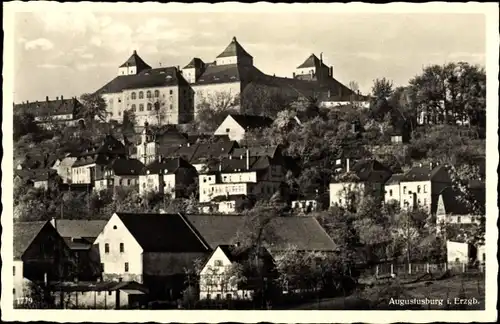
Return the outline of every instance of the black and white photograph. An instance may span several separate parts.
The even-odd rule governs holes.
[[[419,321],[496,321],[498,260],[497,252],[498,82],[498,6],[494,4],[312,4],[229,3],[209,4],[13,2],[4,5],[4,50],[2,196],[2,320],[104,321],[249,322],[265,321],[302,323]]]

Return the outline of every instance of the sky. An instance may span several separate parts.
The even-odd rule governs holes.
[[[325,64],[333,67],[335,78],[346,85],[355,80],[364,94],[369,92],[374,79],[384,77],[393,81],[395,86],[406,85],[410,79],[419,73],[425,65],[459,61],[485,65],[486,51],[485,18],[482,14],[434,14],[338,13],[284,12],[280,13],[168,12],[130,12],[48,11],[16,13],[14,17],[14,102],[32,101],[59,96],[70,97],[97,90],[117,75],[118,68],[135,50],[151,67],[168,66],[185,66],[194,56],[210,63],[228,45],[234,36],[253,57],[255,66],[267,74],[291,77],[295,69],[313,52],[318,56],[322,51]]]

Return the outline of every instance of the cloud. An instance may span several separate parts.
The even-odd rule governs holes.
[[[41,64],[37,65],[37,67],[45,69],[53,69],[64,68],[68,68],[67,66],[63,65],[56,64],[44,63],[45,64]]]
[[[40,38],[35,40],[29,41],[25,41],[24,45],[26,50],[39,49],[46,51],[47,50],[54,48],[54,44],[49,40],[44,38]]]
[[[91,42],[89,43],[95,46],[100,47],[101,47],[102,43],[102,41],[100,37],[96,36],[92,36],[89,42]]]
[[[94,54],[90,53],[84,53],[80,55],[81,58],[86,59],[92,59],[94,58]]]
[[[38,17],[44,26],[45,30],[53,32],[84,34],[89,29],[100,26],[99,19],[91,12],[80,11],[76,12],[62,12],[58,10],[52,11],[48,10],[40,13]]]

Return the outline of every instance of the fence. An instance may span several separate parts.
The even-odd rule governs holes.
[[[458,274],[459,273],[484,273],[485,269],[484,264],[474,265],[461,262],[454,262],[452,263],[440,263],[436,264],[430,263],[421,263],[399,264],[391,264],[389,263],[379,264],[370,269],[368,275],[381,276],[386,276],[394,274],[399,276],[410,275],[417,275],[427,273],[441,273],[448,271]]]

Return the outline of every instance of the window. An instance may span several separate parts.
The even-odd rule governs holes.
[[[221,294],[217,294],[216,297],[217,300],[220,300],[221,298]]]
[[[111,296],[112,295],[112,291],[108,291],[108,295]]]
[[[100,296],[101,295],[101,291],[97,291],[97,296]]]
[[[461,223],[461,218],[459,215],[457,218],[457,223]]]
[[[391,190],[389,190],[389,194],[392,198],[393,194],[393,191]]]
[[[129,263],[127,262],[126,261],[124,267],[125,265],[125,272],[128,272],[129,270]]]
[[[170,105],[170,110],[174,109],[173,108],[173,105],[171,103]]]
[[[226,294],[226,298],[227,300],[231,300],[232,299],[232,295],[233,294],[230,293]]]
[[[127,181],[127,185],[131,185],[131,181],[129,178]]]
[[[120,243],[120,253],[124,253],[124,243]]]
[[[141,90],[139,93],[139,99],[143,99],[144,98],[144,94]]]
[[[155,98],[159,97],[159,93],[160,95],[159,90],[155,90],[154,95],[154,97],[157,97]]]
[[[424,198],[424,205],[427,205],[427,200],[428,199]]]
[[[109,244],[107,243],[105,243],[105,253],[109,253]]]
[[[131,109],[133,112],[136,112],[136,105],[134,104],[132,104]]]
[[[16,292],[15,287],[13,290],[13,293],[15,296]]]
[[[17,267],[13,266],[13,274],[15,277],[16,273],[16,268]]]
[[[144,111],[144,105],[143,104],[139,104],[139,111],[142,111],[140,112]]]
[[[229,133],[230,132],[230,128],[226,128],[226,132]]]
[[[148,90],[146,93],[146,97],[149,98],[153,97],[152,96],[151,91]]]
[[[121,116],[121,111],[120,112],[119,110],[118,115]]]
[[[171,96],[173,94],[173,90],[170,90],[169,93]]]
[[[136,99],[136,94],[137,93],[133,92],[131,94],[131,99],[134,100]]]
[[[100,263],[101,267],[101,271],[104,271],[104,263]]]
[[[149,103],[147,105],[147,110],[150,111],[152,110],[152,105],[153,104]]]
[[[417,186],[417,193],[420,193],[421,191],[421,186],[419,186],[421,185]]]
[[[215,259],[214,264],[216,267],[220,267],[224,265],[223,264],[221,260],[216,260]]]
[[[206,299],[211,299],[211,294],[207,294],[206,297]]]
[[[406,194],[406,186],[404,186],[403,189],[403,194]]]

